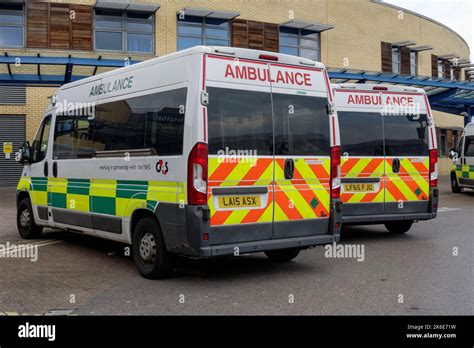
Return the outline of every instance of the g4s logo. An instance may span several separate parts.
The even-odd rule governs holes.
[[[163,173],[161,174],[166,175],[168,172],[168,163],[167,161],[159,160],[156,165],[156,169],[158,173]]]

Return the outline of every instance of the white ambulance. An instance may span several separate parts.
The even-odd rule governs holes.
[[[390,233],[406,233],[414,222],[436,218],[438,204],[437,173],[438,159],[435,126],[427,96],[423,89],[401,86],[374,84],[335,84],[333,88],[336,108],[340,125],[341,145],[341,164],[343,215],[343,224],[384,224]]]
[[[474,189],[474,123],[470,123],[466,125],[462,135],[456,148],[450,150],[450,158],[453,159],[453,166],[451,170],[451,188],[453,193],[461,193],[464,188]]]
[[[322,64],[303,58],[254,50],[231,48],[196,47],[65,85],[59,89],[47,111],[32,146],[24,143],[20,157],[25,166],[18,188],[18,229],[23,238],[37,238],[43,227],[53,227],[132,244],[133,256],[138,269],[144,277],[159,278],[168,275],[172,269],[174,254],[196,258],[263,252],[273,261],[287,261],[297,256],[300,250],[338,240],[341,226],[339,129],[326,70]]]

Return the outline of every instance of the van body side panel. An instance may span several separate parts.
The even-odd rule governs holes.
[[[57,176],[49,178],[48,206],[51,210],[53,220],[58,227],[79,230],[109,239],[131,242],[130,224],[135,211],[148,210],[151,214],[159,211],[164,220],[160,222],[166,240],[170,241],[169,245],[173,247],[187,238],[185,219],[177,212],[186,202],[186,167],[183,158],[187,158],[184,147],[184,125],[187,108],[188,82],[187,77],[189,58],[185,56],[174,60],[148,66],[134,67],[124,72],[119,71],[107,77],[82,86],[64,90],[58,95],[65,99],[71,97],[73,102],[94,103],[93,118],[74,114],[57,115],[51,163],[57,167]],[[170,73],[170,67],[176,64],[184,68]],[[172,213],[168,207],[171,203],[175,207]],[[156,81],[149,76],[161,76]],[[75,99],[74,95],[82,96],[81,100]],[[160,204],[168,205],[157,210]]]

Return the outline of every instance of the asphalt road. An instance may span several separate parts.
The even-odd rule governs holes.
[[[285,264],[271,264],[262,253],[203,262],[182,261],[176,276],[166,280],[154,281],[143,279],[135,269],[132,259],[123,255],[124,245],[88,237],[50,230],[44,233],[41,240],[27,242],[37,244],[39,252],[37,263],[27,259],[0,258],[0,314],[75,314],[79,315],[110,314],[167,315],[192,314],[245,315],[278,314],[305,315],[368,314],[474,315],[473,245],[474,191],[455,196],[449,192],[448,183],[445,178],[441,183],[440,211],[437,219],[416,224],[407,235],[389,235],[382,226],[347,228],[343,231],[342,244],[355,244],[364,247],[364,261],[359,261],[355,258],[327,258],[323,246],[304,251],[292,262]],[[15,190],[0,188],[0,243],[24,243],[17,233],[15,223]]]

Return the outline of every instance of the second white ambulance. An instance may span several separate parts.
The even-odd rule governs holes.
[[[406,233],[414,222],[436,218],[438,202],[437,175],[438,156],[434,122],[426,94],[423,89],[400,86],[373,84],[339,84],[333,86],[336,106],[340,125],[341,143],[341,156],[343,216],[343,224],[384,224],[391,233]]]

